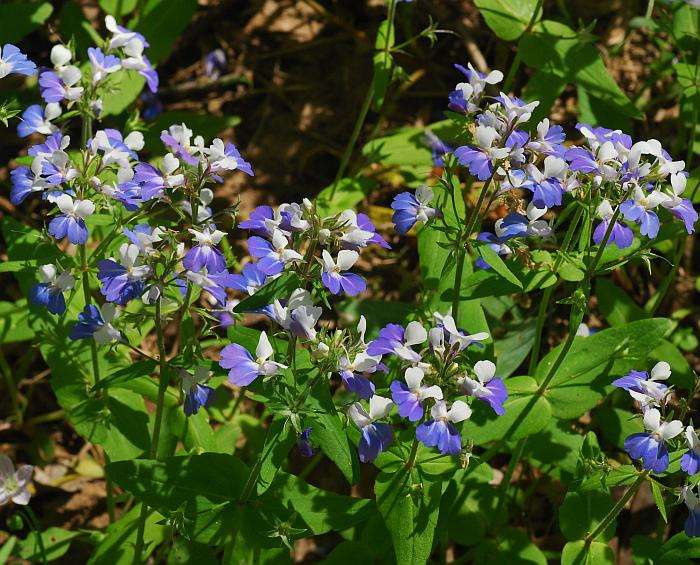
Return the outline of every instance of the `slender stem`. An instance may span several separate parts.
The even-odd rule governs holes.
[[[150,455],[150,459],[156,459],[158,454],[158,446],[162,423],[164,408],[164,401],[168,386],[167,362],[162,321],[162,298],[160,297],[156,300],[155,309],[155,317],[160,368],[158,394],[152,441],[151,440]],[[134,557],[135,563],[141,563],[144,544],[145,523],[149,512],[148,506],[143,502],[140,516]]]
[[[650,471],[645,471],[640,473],[635,483],[631,486],[592,532],[587,535],[584,541],[589,546],[598,536],[604,532],[612,521],[615,520],[618,515],[627,503],[637,491],[641,485],[646,479]]]
[[[527,438],[525,437],[519,440],[514,450],[500,486],[497,507],[495,515],[497,521],[505,503],[512,476],[522,456]]]
[[[244,388],[241,388],[234,402],[230,412],[226,417],[227,420],[230,421],[232,420],[237,412],[240,405],[244,396]]]
[[[21,509],[21,512],[25,517],[29,523],[31,528],[36,536],[37,543],[41,557],[42,563],[47,564],[47,558],[45,549],[41,535],[41,532],[39,528],[39,522],[35,515],[33,511],[29,506],[26,506]]]
[[[304,480],[316,467],[320,462],[323,459],[324,455],[323,451],[318,451],[309,462],[298,476]]]
[[[556,284],[546,288],[539,306],[535,334],[532,351],[529,364],[528,375],[533,375],[538,362],[543,332],[544,325],[549,307],[556,285]],[[561,248],[562,252],[567,252],[577,226],[584,211],[584,207],[578,207],[575,215],[571,222],[563,240]],[[553,269],[556,274],[565,256],[561,252],[556,258]]]
[[[459,315],[459,311],[461,300],[461,286],[466,256],[466,252],[460,243],[457,260],[455,275],[455,279],[452,300],[452,308],[451,312],[456,324]]]
[[[649,0],[646,11],[645,16],[646,19],[650,19],[652,16],[655,3],[655,0]]]
[[[339,182],[343,176],[364,123],[374,96],[374,76],[368,88],[361,108],[350,137],[342,155],[340,165],[332,186],[329,199],[333,200]],[[390,45],[388,40],[392,32],[394,18],[396,7],[396,0],[390,0],[388,17],[387,18],[387,42],[386,40],[383,54],[385,58],[389,56]]]
[[[503,84],[503,92],[507,94],[511,87],[518,69],[522,61],[521,50],[517,50],[513,61]],[[543,0],[538,0],[538,2],[527,26],[522,35],[524,35],[530,32],[535,24],[539,13],[542,8]]]
[[[417,453],[419,445],[417,438],[414,438],[412,445],[410,454],[408,459],[406,463],[406,468],[410,470],[414,467],[416,463]]]
[[[91,296],[89,284],[89,270],[86,251],[86,247],[84,244],[79,246],[79,251],[81,263],[82,279],[82,283],[85,305],[91,304]],[[99,359],[97,351],[97,345],[95,339],[90,339],[91,349],[91,354],[92,360],[94,385],[100,382],[100,374]]]
[[[15,383],[12,371],[2,351],[0,349],[0,368],[6,382],[7,390],[11,400],[17,426],[21,426],[23,422],[23,411],[20,405],[19,400],[17,384]]]
[[[484,202],[490,186],[495,176],[500,163],[494,165],[492,174],[486,182],[483,187],[476,205],[473,209],[468,220],[465,224],[465,228],[460,234],[458,241],[457,260],[452,298],[452,317],[457,321],[461,299],[460,293],[466,252],[463,244],[468,241],[474,228],[474,225]],[[458,196],[462,197],[459,191],[459,184],[453,185],[453,200]]]

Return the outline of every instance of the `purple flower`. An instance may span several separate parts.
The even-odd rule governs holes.
[[[121,64],[123,68],[133,70],[145,78],[148,87],[152,93],[156,93],[159,85],[159,77],[148,58],[143,53],[145,45],[142,41],[131,41],[124,46],[124,51],[127,57],[121,60]]]
[[[182,382],[182,389],[185,394],[184,411],[187,417],[198,413],[201,407],[207,407],[211,405],[215,397],[215,392],[213,388],[204,384],[210,378],[210,372],[205,366],[196,366],[193,376],[182,368],[180,371],[180,375]]]
[[[433,162],[434,166],[440,168],[444,166],[444,158],[448,153],[452,152],[454,148],[439,138],[429,130],[424,131],[424,138],[431,150]]]
[[[90,304],[84,307],[83,312],[78,315],[78,322],[71,328],[70,338],[74,340],[94,338],[98,344],[107,344],[112,342],[121,340],[121,333],[110,324],[116,316],[116,307],[112,304],[104,304],[101,311],[94,304]]]
[[[676,420],[669,422],[662,422],[659,410],[650,407],[644,414],[644,425],[648,432],[636,433],[627,437],[624,443],[625,449],[632,459],[642,459],[642,468],[655,473],[663,473],[669,467],[669,455],[664,443],[678,435],[683,431],[682,421]]]
[[[375,391],[375,385],[364,375],[376,372],[377,369],[381,368],[381,356],[370,356],[365,352],[361,352],[355,355],[354,359],[351,363],[347,355],[341,356],[338,363],[339,373],[345,387],[348,391],[356,394],[362,398],[367,400],[373,396]]]
[[[527,148],[536,153],[560,157],[564,157],[566,150],[564,143],[566,136],[561,125],[550,126],[550,122],[548,118],[544,118],[537,126],[537,137],[528,141]]]
[[[206,267],[209,274],[215,274],[226,270],[226,262],[222,253],[215,247],[226,234],[224,232],[217,230],[212,231],[208,228],[204,228],[201,232],[193,229],[188,230],[194,237],[198,243],[188,251],[183,259],[183,264],[185,268],[196,272]]]
[[[42,282],[35,285],[29,290],[29,298],[33,304],[46,307],[49,313],[62,315],[66,309],[66,304],[63,293],[73,287],[75,280],[68,271],[63,271],[58,277],[55,265],[48,265],[43,265],[38,268],[40,278]]]
[[[196,155],[201,154],[205,151],[203,139],[197,135],[192,146],[192,137],[193,133],[184,123],[180,124],[171,125],[168,130],[163,130],[160,137],[161,141],[179,158],[191,165],[196,166],[200,163]]]
[[[495,164],[505,159],[509,156],[511,149],[507,147],[500,147],[500,134],[494,127],[481,125],[476,127],[475,137],[477,144],[476,146],[460,146],[453,152],[460,165],[468,166],[471,174],[475,176],[480,180],[485,181],[493,174]]]
[[[314,306],[310,294],[304,289],[296,289],[292,293],[289,299],[284,306],[279,300],[275,300],[270,310],[271,318],[277,322],[282,327],[301,339],[306,340],[315,340],[317,332],[316,333],[315,326],[322,312],[322,308]]]
[[[424,377],[424,373],[422,369],[418,367],[411,367],[406,370],[404,375],[405,383],[397,380],[393,381],[390,386],[393,401],[398,405],[398,411],[400,416],[408,419],[413,422],[421,420],[424,414],[422,403],[425,399],[432,398],[438,400],[443,400],[443,394],[441,389],[438,385],[428,386],[424,386],[421,384]]]
[[[187,280],[206,291],[217,300],[220,305],[225,306],[228,301],[228,296],[225,288],[233,288],[232,276],[226,269],[218,273],[211,273],[188,271],[184,271],[184,276]],[[186,285],[182,285],[181,290],[184,298],[186,291]]]
[[[434,193],[431,189],[421,186],[416,191],[415,196],[408,192],[403,192],[396,196],[392,202],[391,207],[395,212],[392,217],[392,221],[395,225],[395,230],[399,235],[404,235],[418,222],[426,223],[431,219],[436,217],[437,213],[435,208],[429,207],[434,197]]]
[[[565,155],[565,159],[570,162],[570,169],[574,171],[579,171],[591,174],[596,172],[600,180],[612,181],[618,178],[620,172],[612,165],[616,164],[619,154],[615,147],[614,143],[610,141],[606,141],[594,151],[581,147],[575,147],[568,150]]]
[[[687,426],[685,432],[685,434],[688,447],[688,451],[681,457],[681,469],[689,475],[694,475],[700,472],[700,439],[692,426]]]
[[[273,349],[265,332],[262,332],[255,352],[256,358],[254,359],[247,349],[238,344],[230,344],[222,349],[219,364],[222,368],[229,369],[228,379],[230,383],[239,386],[248,386],[260,376],[269,377],[275,375],[282,369],[287,369],[285,365],[269,360],[273,354]]]
[[[451,347],[460,352],[465,350],[474,345],[480,347],[484,347],[480,342],[489,338],[488,332],[479,332],[475,334],[469,334],[457,328],[454,318],[450,315],[441,316],[437,314],[435,316],[440,322],[438,329],[442,329]]]
[[[700,537],[700,498],[693,489],[697,489],[697,485],[694,487],[690,485],[684,485],[682,488],[682,493],[684,500],[689,512],[688,516],[685,522],[685,533],[690,538]]]
[[[629,374],[612,382],[612,385],[629,392],[631,396],[641,404],[643,408],[649,405],[659,406],[661,402],[669,392],[667,386],[661,382],[667,380],[671,374],[670,366],[667,362],[661,361],[654,366],[651,371],[651,376],[649,373],[632,370]]]
[[[50,187],[50,185],[45,179],[41,178],[42,163],[42,159],[35,159],[31,167],[25,166],[21,166],[11,171],[11,186],[10,199],[13,205],[17,206],[23,202],[29,195],[35,192],[41,192]]]
[[[239,228],[249,230],[262,237],[269,237],[274,233],[275,217],[272,207],[268,206],[258,206],[252,211],[248,220],[244,221],[239,224]]]
[[[409,323],[405,330],[401,325],[395,324],[389,324],[380,330],[378,338],[374,340],[368,345],[367,352],[369,356],[380,356],[384,354],[395,354],[402,360],[415,363],[421,360],[421,356],[410,347],[413,345],[418,345],[424,343],[427,338],[427,332],[419,322],[414,321]]]
[[[218,48],[205,55],[205,74],[213,80],[216,80],[226,71],[227,67],[226,55],[222,49]]]
[[[457,455],[461,450],[462,446],[460,433],[452,424],[467,420],[471,415],[471,409],[464,401],[456,400],[448,411],[444,400],[438,400],[431,410],[432,419],[421,424],[416,430],[416,438],[428,447],[437,447],[444,454]]]
[[[136,245],[124,243],[120,247],[119,251],[120,257],[120,264],[112,259],[101,260],[98,264],[98,279],[102,282],[101,292],[109,302],[114,302],[118,304],[125,304],[134,298],[140,297],[145,292],[145,279],[151,275],[150,267],[142,263],[139,249]]]
[[[76,67],[72,66],[68,66],[63,72],[59,73],[51,71],[45,71],[40,74],[39,79],[39,84],[42,98],[48,103],[58,103],[65,99],[71,101],[77,100],[83,95],[83,88],[74,86],[81,78],[80,70]]]
[[[632,245],[634,237],[632,230],[623,222],[616,221],[612,229],[608,240],[606,246],[608,246],[614,243],[618,248],[623,249]],[[603,200],[599,206],[597,211],[602,220],[593,232],[593,241],[600,246],[608,229],[612,218],[614,214],[611,206],[608,200]]]
[[[8,43],[3,46],[0,50],[0,79],[12,73],[31,76],[37,73],[36,66],[32,61],[28,60],[27,56],[20,51],[18,47]]]
[[[163,158],[162,165],[162,171],[147,163],[140,163],[136,165],[133,181],[137,183],[141,186],[142,196],[143,201],[147,201],[162,196],[166,188],[173,188],[185,184],[185,178],[183,174],[173,174],[180,166],[179,160],[170,153]]]
[[[501,241],[506,241],[512,238],[521,237],[549,237],[554,233],[546,220],[541,219],[547,212],[548,208],[538,208],[532,202],[528,205],[527,212],[527,217],[517,212],[511,212],[507,216],[496,221],[495,226],[495,230],[496,234]]]
[[[390,250],[391,246],[386,241],[383,237],[376,233],[374,224],[366,214],[362,213],[357,213],[357,225],[360,230],[373,234],[366,242],[366,244],[375,244],[386,249]]]
[[[302,431],[300,436],[297,441],[297,447],[299,451],[302,456],[308,458],[313,456],[314,452],[313,446],[311,444],[310,439],[310,435],[312,431],[313,427],[307,427]]]
[[[272,243],[260,237],[254,236],[247,240],[250,255],[259,259],[257,265],[259,270],[268,275],[275,275],[280,273],[284,268],[287,263],[304,259],[302,255],[291,249],[287,249],[289,242],[286,236],[280,230],[275,230],[272,236]]]
[[[142,104],[142,109],[141,113],[144,120],[148,121],[152,121],[162,113],[164,108],[163,104],[160,100],[157,95],[149,91],[143,91],[139,97]]]
[[[361,436],[359,444],[359,458],[362,463],[373,462],[381,452],[385,451],[393,442],[392,432],[389,424],[375,422],[389,415],[394,404],[390,399],[375,395],[369,399],[369,414],[360,403],[355,403],[348,408],[348,416],[361,431]]]
[[[235,274],[231,275],[231,288],[237,289],[246,293],[251,296],[264,285],[268,276],[257,267],[257,263],[248,263],[242,267],[242,274]]]
[[[70,242],[76,244],[83,244],[87,242],[88,236],[88,231],[84,220],[94,212],[95,208],[94,204],[88,200],[74,200],[69,194],[62,194],[56,198],[56,203],[62,214],[56,217],[49,223],[48,232],[57,239],[61,239],[67,237]]]
[[[656,238],[660,227],[658,217],[652,210],[670,198],[656,189],[648,193],[637,186],[633,193],[633,199],[626,200],[620,204],[620,209],[624,216],[627,220],[637,222],[640,226],[640,233],[651,238]]]
[[[215,138],[208,150],[208,157],[210,165],[212,171],[235,170],[240,170],[251,176],[254,176],[251,165],[243,159],[240,153],[234,145],[230,143],[225,144],[221,139]]]
[[[92,83],[94,85],[106,78],[108,74],[118,71],[121,67],[121,62],[119,58],[113,55],[106,55],[98,48],[91,47],[87,50],[89,59],[92,67]]]
[[[495,377],[496,367],[494,363],[488,360],[480,360],[474,366],[474,370],[477,380],[466,376],[459,380],[459,385],[461,389],[466,395],[478,398],[488,403],[497,415],[503,415],[505,411],[503,405],[508,398],[506,387],[503,381],[499,378]]]
[[[61,106],[57,103],[49,103],[45,108],[37,104],[27,107],[21,116],[21,120],[17,127],[17,133],[19,137],[26,137],[33,133],[39,133],[48,135],[56,131],[57,127],[50,122],[61,115]]]
[[[355,296],[363,292],[366,288],[366,284],[363,278],[356,274],[346,272],[355,264],[359,257],[357,252],[349,250],[341,250],[338,254],[337,262],[335,262],[327,250],[323,250],[322,255],[323,264],[322,281],[325,287],[329,289],[332,294],[340,294],[341,290],[350,296]]]

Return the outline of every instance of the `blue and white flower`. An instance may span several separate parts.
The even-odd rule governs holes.
[[[688,448],[688,450],[681,458],[681,469],[686,473],[691,476],[700,472],[700,440],[695,430],[692,426],[687,426],[685,430],[685,436]]]
[[[438,400],[431,409],[432,419],[421,424],[416,430],[416,438],[427,447],[437,447],[444,454],[456,455],[461,451],[462,447],[460,432],[452,425],[468,419],[472,413],[471,408],[465,402],[458,400],[453,403],[448,411],[445,400]]]
[[[361,431],[361,437],[359,443],[359,458],[363,463],[375,461],[379,454],[387,449],[393,442],[392,430],[389,424],[376,422],[387,417],[395,404],[390,399],[375,395],[369,399],[369,414],[360,403],[354,403],[348,409],[348,416]]]
[[[29,503],[31,496],[27,486],[31,480],[34,468],[30,465],[21,465],[16,471],[12,460],[4,454],[0,454],[0,506],[4,505],[11,501],[16,504],[23,506]]]
[[[424,414],[423,402],[428,399],[443,400],[443,392],[438,385],[426,386],[421,384],[425,375],[424,371],[419,367],[410,367],[405,370],[404,377],[405,383],[395,379],[390,386],[393,401],[398,405],[398,411],[400,416],[408,419],[413,422],[421,420]]]
[[[117,316],[117,310],[114,304],[107,303],[102,306],[101,310],[93,304],[86,305],[84,309],[78,316],[78,321],[71,330],[70,338],[74,340],[83,339],[95,339],[96,342],[101,345],[113,343],[122,339],[119,331],[113,327],[111,323]]]
[[[68,271],[64,271],[58,276],[56,266],[50,264],[42,265],[38,268],[39,276],[42,282],[35,285],[29,290],[29,299],[33,304],[46,307],[50,313],[60,315],[64,313],[66,309],[66,302],[63,293],[73,287],[75,283],[75,279]]]
[[[430,206],[434,197],[434,192],[427,187],[421,186],[416,189],[415,196],[408,192],[404,192],[397,195],[392,202],[391,207],[395,211],[391,220],[395,225],[395,231],[401,235],[405,235],[417,222],[426,223],[437,216],[437,210]]]
[[[35,64],[31,61],[15,46],[8,43],[3,46],[0,50],[0,80],[10,74],[21,74],[27,76],[31,76],[37,73]]]
[[[228,378],[229,382],[238,386],[248,386],[260,376],[268,378],[277,374],[288,366],[272,361],[274,351],[266,333],[261,332],[255,353],[255,359],[241,344],[230,344],[222,349],[219,364],[222,368],[229,369]]]
[[[88,232],[85,220],[95,212],[95,205],[89,200],[74,200],[69,194],[62,194],[56,198],[56,204],[62,213],[50,221],[47,232],[57,239],[61,239],[67,237],[70,242],[76,244],[83,244],[87,242],[88,238]]]
[[[50,122],[61,115],[62,111],[60,104],[56,103],[49,103],[43,108],[40,104],[31,105],[22,113],[20,122],[17,127],[18,136],[25,137],[33,133],[39,133],[45,135],[49,135],[59,129]]]
[[[336,262],[327,250],[323,250],[322,255],[323,272],[322,273],[322,281],[325,287],[329,289],[332,294],[340,294],[341,290],[350,296],[355,296],[363,292],[366,288],[366,283],[362,277],[354,273],[345,272],[353,267],[360,255],[356,252],[351,250],[340,250]]]
[[[214,389],[205,384],[209,379],[211,375],[210,371],[204,366],[196,366],[194,372],[194,376],[184,369],[180,369],[179,373],[182,385],[182,389],[185,394],[184,409],[185,415],[189,417],[199,412],[200,408],[205,408],[211,405],[215,397],[215,393]]]
[[[473,367],[476,380],[467,375],[463,376],[458,382],[460,388],[466,395],[478,398],[488,403],[497,415],[503,415],[505,411],[503,404],[508,398],[508,396],[505,384],[501,379],[495,376],[496,370],[496,365],[492,362],[488,360],[479,360]]]
[[[650,408],[644,414],[644,426],[647,432],[635,433],[625,438],[624,447],[632,459],[641,459],[643,468],[654,473],[662,473],[669,468],[669,454],[664,443],[680,434],[683,430],[682,421],[676,420],[669,422],[662,421],[660,413],[656,408]]]

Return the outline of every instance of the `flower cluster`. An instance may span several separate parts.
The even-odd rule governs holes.
[[[551,124],[548,118],[541,120],[531,134],[525,130],[539,101],[527,103],[502,93],[492,98],[486,92],[504,78],[498,70],[484,76],[470,65],[466,68],[456,65],[468,81],[459,83],[449,95],[449,109],[465,116],[469,123],[471,143],[453,149],[430,133],[427,141],[440,165],[453,159],[478,180],[485,183],[483,190],[493,189],[494,200],[497,196],[510,211],[495,223],[495,233],[483,232],[477,236],[501,256],[512,252],[508,242],[513,239],[550,237],[554,232],[545,218],[549,209],[563,205],[565,196],[593,205],[600,220],[592,235],[594,244],[614,244],[621,249],[632,245],[634,233],[629,224],[638,224],[640,235],[655,239],[660,229],[659,210],[664,209],[683,222],[688,234],[693,232],[698,215],[689,199],[682,197],[688,180],[683,161],[674,161],[656,139],[636,142],[620,131],[580,124],[576,127],[583,138],[583,145],[567,149],[564,144],[565,135],[561,126]],[[425,223],[441,215],[432,205],[435,193],[421,186],[415,195],[405,192],[397,195],[391,205],[395,212],[393,219],[397,233],[404,235],[418,222]],[[529,202],[524,202],[520,195],[530,193]],[[488,264],[482,259],[477,266],[488,269]]]
[[[694,428],[690,424],[684,428],[682,420],[662,416],[662,412],[666,413],[669,407],[667,403],[672,390],[664,383],[671,375],[671,368],[667,362],[661,361],[656,364],[650,372],[633,370],[629,374],[614,381],[612,385],[627,391],[639,405],[642,412],[645,431],[632,434],[624,440],[625,449],[631,457],[642,461],[642,466],[646,471],[658,474],[668,470],[670,462],[667,444],[683,433],[685,437],[687,448],[680,461],[680,468],[690,477],[700,472],[700,440]],[[683,489],[683,494],[690,512],[686,524],[686,532],[689,537],[700,537],[700,526],[698,501],[692,490],[692,485],[686,485]]]

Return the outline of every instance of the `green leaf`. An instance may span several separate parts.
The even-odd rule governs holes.
[[[379,25],[375,46],[376,52],[373,58],[373,67],[374,71],[372,84],[373,92],[373,105],[375,110],[379,110],[383,105],[386,92],[392,78],[393,64],[393,58],[389,50],[394,44],[394,28],[392,24],[389,20],[385,20]]]
[[[550,115],[552,107],[567,86],[567,80],[555,74],[536,70],[532,75],[523,89],[521,97],[527,102],[539,101],[540,103],[534,110],[531,117],[532,123],[537,123]]]
[[[588,490],[584,492],[569,491],[559,510],[559,524],[562,534],[569,540],[575,540],[582,539],[596,528],[604,519],[612,506],[612,501],[608,490],[597,489],[599,490]],[[614,536],[616,523],[612,521],[600,536],[607,541]]]
[[[500,276],[520,289],[524,288],[521,281],[510,271],[505,263],[495,251],[488,245],[479,245],[477,248],[478,253],[485,262]]]
[[[323,490],[310,485],[298,477],[284,473],[280,473],[271,486],[270,491],[281,503],[297,512],[315,535],[319,535],[329,532],[339,532],[367,521],[371,515],[377,511],[374,500],[340,495],[333,492]]]
[[[106,12],[115,16],[123,16],[133,12],[137,5],[138,0],[99,0],[100,7]],[[117,14],[117,10],[119,10],[119,14]]]
[[[16,44],[27,35],[45,23],[53,11],[53,6],[48,2],[38,2],[16,1],[18,2],[3,3],[0,7],[0,35],[3,45],[7,43]]]
[[[272,421],[268,430],[262,452],[260,456],[261,463],[260,476],[257,485],[257,491],[258,495],[263,494],[270,486],[276,475],[286,460],[288,454],[295,442],[295,437],[293,433],[292,428],[287,419],[280,418]]]
[[[582,41],[574,30],[559,22],[544,20],[539,23],[519,41],[519,51],[527,64],[544,72],[559,76],[583,90],[588,96],[599,101],[613,113],[617,112],[625,116],[640,119],[642,115],[617,84],[609,72],[595,47]]]
[[[98,546],[88,562],[88,565],[132,565],[135,561],[135,548],[141,510],[141,504],[136,504],[131,510],[107,528],[106,535]],[[150,511],[146,520],[144,532],[145,549],[143,553],[143,557],[150,555],[156,546],[163,542],[168,534],[169,528],[162,524],[164,517],[156,511]]]
[[[233,308],[233,313],[250,312],[259,309],[271,304],[277,299],[288,298],[294,289],[299,288],[300,282],[296,274],[291,272],[286,272],[279,277],[261,287],[256,293],[243,300]]]
[[[393,473],[379,473],[375,483],[375,490],[377,506],[392,537],[397,565],[412,565],[426,562],[432,551],[434,533],[438,519],[441,490],[441,481],[433,482],[421,475],[417,469],[410,470],[403,467],[400,471]]]
[[[593,421],[599,426],[606,439],[622,450],[624,446],[624,441],[630,434],[644,431],[641,418],[631,412],[627,409],[616,408],[606,403],[592,412]]]
[[[700,90],[700,66],[683,63],[676,63],[674,66],[678,82],[682,89],[683,96],[690,97],[695,96]]]
[[[486,22],[496,35],[507,41],[517,40],[523,33],[533,19],[535,23],[542,17],[542,9],[537,0],[521,0],[517,1],[507,0],[473,0]]]
[[[519,439],[539,432],[546,426],[552,416],[552,408],[548,400],[542,396],[537,394],[538,384],[532,377],[526,376],[510,377],[505,381],[509,397],[504,404],[505,412],[502,416],[497,416],[489,407],[484,404],[475,405],[472,417],[464,423],[462,430],[463,436],[473,440],[476,445],[481,445],[487,442],[505,437],[512,440]]]
[[[604,330],[587,337],[577,337],[568,353],[544,393],[544,397],[551,403],[553,416],[563,419],[577,418],[596,405],[599,400],[612,390],[611,382],[614,376],[622,376],[646,359],[650,351],[656,347],[670,327],[670,321],[664,317],[633,322],[622,326]],[[560,345],[544,357],[540,362],[535,372],[535,377],[541,384],[564,346]]]
[[[66,554],[70,547],[72,540],[80,536],[81,532],[73,532],[57,527],[50,527],[41,532],[41,540],[43,545],[45,557],[47,561],[52,561],[61,557]],[[18,547],[20,556],[31,563],[38,563],[42,561],[42,553],[38,541],[36,532],[31,532],[29,536],[24,540],[20,542]]]
[[[561,565],[614,565],[616,560],[614,552],[607,544],[595,541],[587,544],[582,540],[568,542],[563,548],[561,560]]]
[[[494,524],[498,502],[496,489],[487,483],[493,478],[492,468],[487,464],[483,463],[464,470],[457,471],[454,476],[457,487],[455,498],[451,505],[451,510],[447,522],[451,538],[461,545],[466,546],[476,545],[484,539],[488,531]]]
[[[596,280],[596,295],[600,311],[611,326],[618,326],[638,320],[648,318],[648,316],[642,308],[634,302],[628,293],[621,289],[609,279],[601,278]]]
[[[332,184],[322,190],[317,197],[317,206],[319,213],[325,216],[329,216],[340,212],[346,209],[353,209],[377,186],[377,182],[366,177],[358,177],[356,178],[344,178],[339,180],[334,195]]]
[[[525,445],[523,457],[533,465],[557,480],[570,481],[576,472],[579,455],[583,441],[583,437],[573,429],[569,422],[551,419],[543,430],[529,438]]]
[[[547,559],[541,550],[533,543],[525,532],[513,527],[507,527],[499,532],[497,543],[489,540],[476,547],[474,563],[485,563],[490,562],[535,565],[547,565]]]
[[[546,288],[556,283],[557,279],[556,275],[547,269],[532,270],[528,269],[514,262],[511,265],[511,272],[515,273],[521,284],[519,287],[491,270],[477,270],[470,275],[463,278],[460,292],[460,296],[474,299],[495,296],[501,296],[523,292],[527,293],[532,291]]]
[[[191,20],[197,8],[197,0],[180,0],[176,3],[169,0],[148,0],[137,20],[130,22],[129,27],[144,34],[148,39],[150,46],[145,53],[153,63],[163,61],[172,51],[172,45],[185,29]]]
[[[654,560],[654,565],[684,565],[691,560],[697,560],[700,556],[700,538],[688,538],[683,531],[675,535],[664,544],[659,551]]]
[[[16,343],[33,339],[35,334],[30,324],[32,315],[26,299],[20,299],[14,303],[1,301],[0,304],[0,344]]]
[[[665,523],[669,523],[668,522],[666,507],[661,489],[659,485],[655,480],[651,479],[649,483],[656,505]]]
[[[108,91],[102,96],[103,104],[103,110],[102,115],[107,116],[120,114],[133,104],[143,89],[146,80],[140,75],[133,71],[128,70],[115,73],[110,77]]]
[[[326,380],[321,380],[314,388],[308,397],[306,403],[313,411],[310,416],[314,424],[311,434],[311,440],[317,442],[325,455],[334,462],[350,484],[356,484],[359,479],[360,471],[356,451],[351,444],[335,408]]]
[[[214,553],[213,549],[204,544],[198,543],[179,537],[174,542],[168,554],[168,565],[186,565],[194,563],[198,565],[216,565],[220,563]]]

